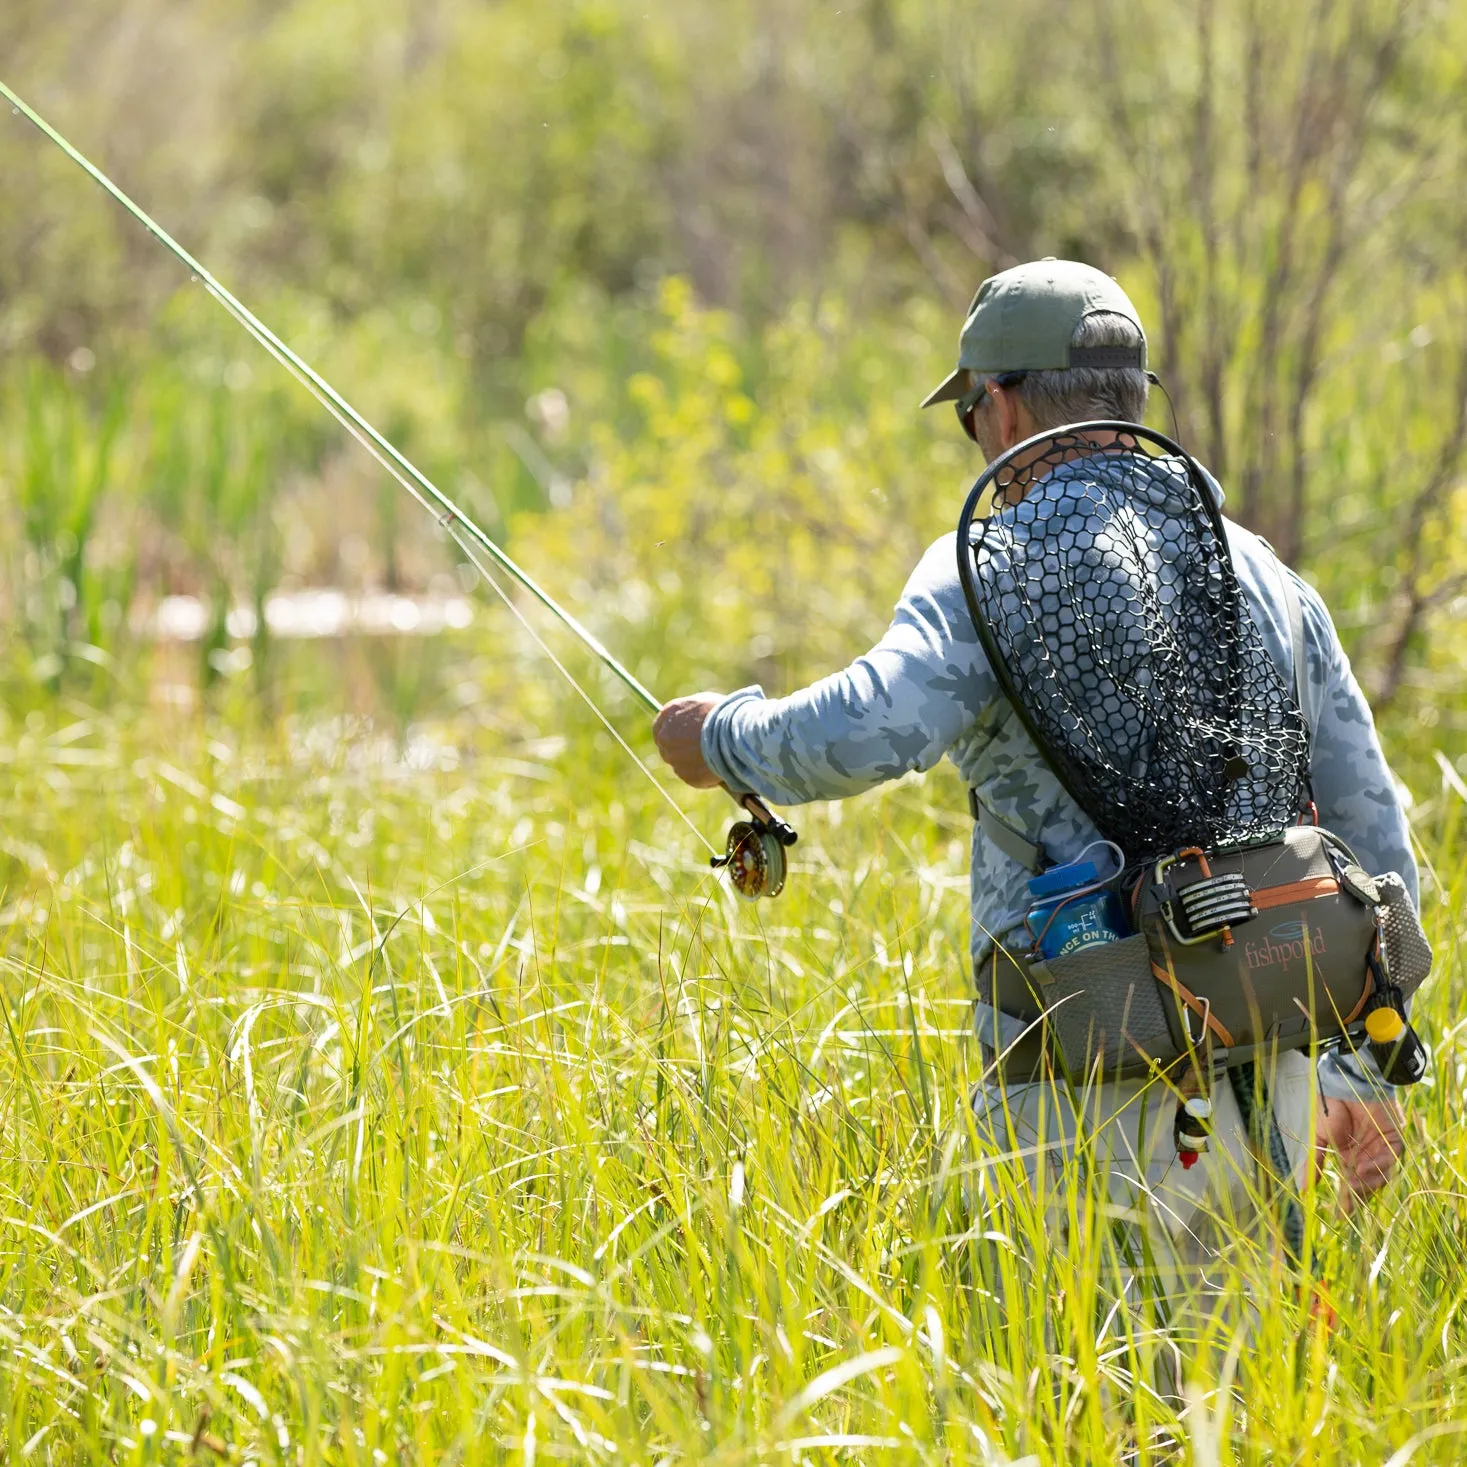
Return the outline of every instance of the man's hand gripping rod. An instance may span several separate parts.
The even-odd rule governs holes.
[[[655,715],[663,705],[589,630],[563,608],[458,506],[311,367],[267,327],[142,208],[1,80],[0,95],[98,184],[182,264],[267,353],[289,371],[404,489],[433,515],[466,552],[481,551],[565,625]],[[724,856],[714,856],[712,866],[727,869],[736,892],[750,900],[779,894],[786,875],[784,849],[796,841],[796,832],[754,795],[734,796],[751,817],[730,829]]]

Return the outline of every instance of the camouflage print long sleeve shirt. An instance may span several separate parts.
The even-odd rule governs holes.
[[[1041,843],[1051,861],[1075,860],[1099,832],[1046,765],[1003,696],[982,650],[958,579],[955,536],[948,534],[929,548],[905,587],[889,628],[877,645],[846,668],[788,697],[769,699],[755,686],[733,693],[716,706],[704,725],[701,748],[709,765],[732,790],[754,792],[778,806],[851,796],[949,757],[986,806],[1004,823]],[[1319,594],[1281,566],[1267,544],[1235,523],[1226,522],[1236,572],[1271,657],[1289,674],[1293,659],[1281,572],[1291,577],[1302,608],[1307,665],[1299,690],[1312,730],[1311,779],[1321,823],[1344,837],[1369,871],[1398,871],[1416,898],[1418,881],[1404,811],[1387,767],[1370,711]],[[976,969],[995,942],[1021,941],[1029,871],[974,827],[971,872],[972,954]],[[1369,1061],[1328,1052],[1321,1062],[1320,1085],[1326,1095],[1358,1096],[1380,1080],[1368,1074]],[[1023,1027],[980,1003],[976,1022],[981,1040],[1002,1046]]]

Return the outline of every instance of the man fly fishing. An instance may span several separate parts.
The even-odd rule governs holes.
[[[129,212],[440,524],[518,618],[491,566],[526,588],[650,708],[660,752],[691,786],[726,785],[747,812],[721,859],[743,896],[776,895],[793,831],[764,806],[845,797],[950,757],[968,784],[974,821],[971,895],[976,1024],[986,1068],[973,1108],[996,1145],[1022,1157],[1031,1180],[1072,1177],[1076,1154],[1101,1167],[1116,1218],[1127,1218],[1141,1257],[1182,1265],[1206,1262],[1209,1220],[1261,1217],[1249,1162],[1257,1155],[1287,1191],[1305,1180],[1321,1142],[1338,1156],[1346,1205],[1385,1184],[1404,1146],[1393,1086],[1422,1078],[1427,1059],[1406,1014],[1431,958],[1416,912],[1417,876],[1404,818],[1366,705],[1321,600],[1256,537],[1221,517],[1222,490],[1180,446],[1139,425],[1147,400],[1146,341],[1134,306],[1112,279],[1085,265],[1048,259],[1003,272],[979,288],[961,334],[958,367],[923,405],[949,401],[988,461],[953,534],[930,548],[908,582],[885,637],[848,668],[781,700],[753,688],[660,702],[430,480],[97,167],[1,81],[0,94]],[[1286,1199],[1283,1238],[1301,1263],[1299,1209]],[[1175,1109],[1172,1128],[1152,1124],[1157,1100]]]
[[[985,455],[991,513],[934,543],[913,572],[881,641],[846,668],[782,699],[753,688],[675,698],[653,725],[662,756],[690,786],[723,785],[782,805],[850,796],[950,757],[969,787],[973,815],[971,905],[977,1031],[987,1069],[974,1108],[996,1142],[1062,1174],[1083,1134],[1106,1170],[1109,1196],[1184,1265],[1205,1255],[1206,1218],[1246,1216],[1259,1155],[1296,1187],[1313,1174],[1315,1146],[1334,1150],[1348,1206],[1387,1182],[1403,1149],[1401,1112],[1387,1079],[1417,1079],[1425,1059],[1388,1044],[1409,1029],[1403,1000],[1424,974],[1387,971],[1394,923],[1416,926],[1417,875],[1405,817],[1364,699],[1320,596],[1279,562],[1265,541],[1220,516],[1222,490],[1174,444],[1140,428],[1148,396],[1145,337],[1134,305],[1113,279],[1084,264],[1048,259],[1009,269],[983,283],[962,328],[957,369],[922,404],[953,402],[963,430]],[[1156,1123],[1158,1096],[1176,1110],[1176,1125]]]

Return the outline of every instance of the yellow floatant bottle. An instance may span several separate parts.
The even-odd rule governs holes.
[[[1424,1075],[1427,1067],[1427,1054],[1424,1046],[1404,1013],[1398,991],[1390,990],[1380,1003],[1366,1014],[1364,1022],[1372,1053],[1386,1082],[1393,1085],[1417,1083]]]

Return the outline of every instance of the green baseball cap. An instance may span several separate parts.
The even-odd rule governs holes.
[[[964,397],[968,389],[965,373],[997,374],[1016,371],[1062,370],[1077,367],[1122,368],[1146,366],[1145,337],[1134,305],[1113,278],[1086,264],[1049,257],[1010,268],[984,281],[972,301],[960,338],[958,368],[922,402],[922,408]],[[1082,320],[1094,313],[1116,313],[1130,318],[1143,335],[1140,347],[1073,347],[1071,341]]]

